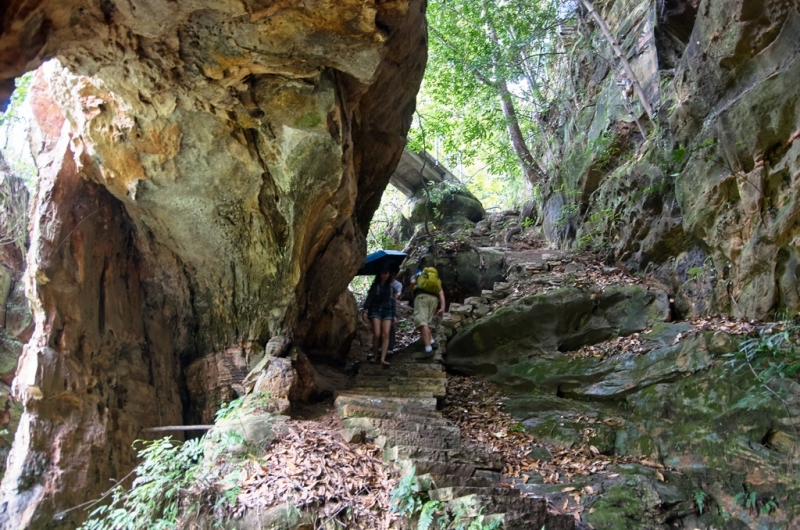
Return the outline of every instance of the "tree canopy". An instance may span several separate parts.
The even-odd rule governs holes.
[[[558,4],[552,0],[430,0],[428,7],[429,35],[429,63],[418,103],[421,117],[411,135],[411,149],[431,151],[436,144],[443,162],[452,167],[459,164],[485,167],[489,173],[514,181],[536,184],[543,180],[545,170],[536,159],[534,145],[543,140],[539,117],[553,96],[546,73],[560,54],[554,45],[554,36],[560,22]]]

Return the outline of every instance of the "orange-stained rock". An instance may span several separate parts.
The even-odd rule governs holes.
[[[107,490],[108,478],[122,478],[134,464],[130,444],[149,426],[191,424],[208,416],[225,388],[234,388],[239,364],[218,356],[243,343],[263,344],[279,331],[301,347],[323,312],[337,300],[365,256],[365,231],[403,149],[426,59],[426,30],[423,1],[317,0],[306,2],[171,2],[166,0],[119,2],[12,0],[0,9],[0,100],[7,81],[46,60],[32,88],[37,124],[35,153],[42,177],[36,202],[28,274],[37,330],[24,352],[14,388],[26,406],[2,488],[2,527],[75,526],[85,514],[76,509],[54,524],[53,515]],[[204,392],[190,392],[192,373],[203,383]],[[313,378],[313,370],[303,370],[298,377]],[[297,388],[313,388],[313,383],[300,381]]]

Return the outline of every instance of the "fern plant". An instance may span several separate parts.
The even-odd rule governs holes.
[[[695,489],[693,495],[694,501],[700,515],[704,514],[704,509],[706,505],[707,495],[705,491],[701,489]]]
[[[414,467],[409,474],[402,477],[390,494],[390,506],[392,510],[402,516],[411,517],[422,509],[424,503],[428,500],[427,495],[420,487],[416,479],[416,468]]]
[[[775,398],[781,401],[788,412],[788,406],[783,398],[787,391],[785,387],[776,388],[778,381],[795,378],[800,370],[800,352],[795,346],[792,340],[797,331],[797,327],[794,323],[786,322],[782,331],[775,333],[765,330],[761,330],[758,337],[748,339],[741,344],[739,351],[724,355],[730,359],[725,363],[737,373],[743,371],[749,371],[755,379],[755,383],[746,391],[745,396],[734,406],[753,410],[771,399]]]
[[[135,470],[137,477],[129,491],[120,485],[113,490],[111,504],[100,506],[91,512],[88,519],[80,528],[86,530],[133,530],[144,528],[159,530],[164,529],[173,529],[181,512],[181,491],[187,488],[198,479],[202,469],[203,447],[203,438],[196,439],[181,443],[168,437],[159,440],[140,441],[145,447],[138,453],[142,461]]]
[[[465,505],[458,503],[452,508],[440,501],[431,499],[427,491],[420,487],[419,483],[416,479],[416,468],[412,468],[411,472],[403,477],[391,493],[391,511],[412,519],[418,515],[417,530],[428,530],[432,528],[437,528],[441,530],[497,530],[503,525],[499,519],[488,521],[481,508],[476,517],[468,515]]]

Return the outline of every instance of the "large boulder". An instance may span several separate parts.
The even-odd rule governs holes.
[[[423,223],[427,220],[431,225],[442,226],[449,223],[469,221],[475,224],[485,218],[485,211],[480,201],[464,186],[445,181],[438,184],[430,184],[428,189],[420,191],[409,205],[409,218],[412,223]]]
[[[85,514],[75,509],[55,523],[52,515],[105,492],[109,479],[124,477],[135,463],[131,444],[147,427],[198,422],[210,412],[237,366],[220,357],[244,344],[263,343],[280,332],[300,346],[323,312],[337,300],[364,258],[366,230],[403,149],[426,59],[424,3],[419,0],[377,3],[365,0],[302,3],[133,1],[105,2],[37,0],[3,5],[0,36],[0,99],[9,80],[45,61],[30,90],[37,128],[34,152],[41,175],[34,211],[29,276],[36,328],[21,360],[13,390],[26,406],[0,490],[4,529],[48,525],[75,527]],[[193,381],[205,381],[208,401],[185,407],[183,382],[191,365]]]
[[[635,285],[613,286],[595,292],[584,291],[574,288],[566,288],[524,297],[501,308],[458,333],[448,344],[447,367],[460,373],[471,374],[480,373],[491,375],[496,382],[513,385],[541,384],[538,375],[526,374],[525,364],[529,359],[577,349],[584,345],[597,343],[615,337],[641,331],[654,322],[665,319],[669,307],[664,295]],[[585,367],[574,366],[575,371],[582,371]]]
[[[641,335],[646,352],[616,354],[606,359],[576,358],[560,352],[531,358],[514,367],[514,374],[529,384],[506,386],[512,393],[504,409],[539,441],[566,448],[589,444],[597,453],[637,459],[678,470],[683,478],[662,471],[662,477],[656,480],[652,468],[646,481],[635,468],[618,467],[613,470],[625,478],[619,483],[606,477],[592,487],[599,496],[586,498],[584,520],[600,528],[641,528],[644,522],[693,515],[692,500],[699,490],[703,493],[706,514],[696,527],[724,528],[725,517],[741,521],[742,527],[784,528],[797,526],[800,474],[789,463],[798,457],[797,429],[800,425],[800,395],[795,384],[774,377],[769,390],[756,381],[739,359],[738,370],[732,366],[730,353],[739,350],[741,338],[718,332],[700,332],[673,344],[687,329],[682,323],[656,325],[652,331]],[[747,509],[739,498],[744,490],[759,508],[772,499],[781,507],[777,514]],[[534,495],[545,495],[547,486],[532,486],[527,490]],[[664,502],[665,488],[676,486],[672,502]],[[673,511],[677,503],[686,504],[679,515]],[[501,383],[509,381],[497,375],[492,378]],[[707,510],[714,503],[720,510]]]

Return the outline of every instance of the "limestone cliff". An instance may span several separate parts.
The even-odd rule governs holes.
[[[569,60],[562,63],[570,88],[552,110],[550,123],[561,140],[546,154],[557,175],[543,209],[544,224],[551,241],[589,246],[607,253],[611,261],[652,274],[675,297],[678,316],[722,312],[748,318],[763,317],[774,310],[800,310],[797,276],[798,196],[800,169],[800,115],[796,104],[800,88],[800,48],[796,36],[800,28],[800,7],[784,0],[668,0],[664,2],[629,0],[607,3],[600,13],[621,45],[653,111],[649,117],[593,19],[583,12],[567,37]]]
[[[32,331],[32,322],[22,279],[28,241],[27,232],[27,217],[29,193],[23,181],[12,173],[2,155],[0,155],[0,479],[5,471],[5,463],[20,416],[21,406],[10,394],[10,386],[15,374],[17,362],[23,343],[29,339]]]
[[[121,478],[134,463],[130,443],[149,425],[192,423],[204,415],[198,404],[220,400],[219,379],[237,367],[216,361],[221,352],[242,352],[281,331],[301,343],[322,313],[335,302],[364,258],[364,234],[404,145],[426,59],[424,5],[420,0],[376,2],[364,0],[293,2],[43,1],[13,1],[0,7],[0,77],[7,97],[10,79],[48,59],[31,88],[38,130],[34,144],[40,175],[28,264],[28,280],[36,326],[21,360],[13,388],[26,406],[2,486],[3,528],[73,526],[83,515],[79,510],[53,520],[54,515],[104,491],[109,477]],[[206,378],[200,394],[186,378]]]

